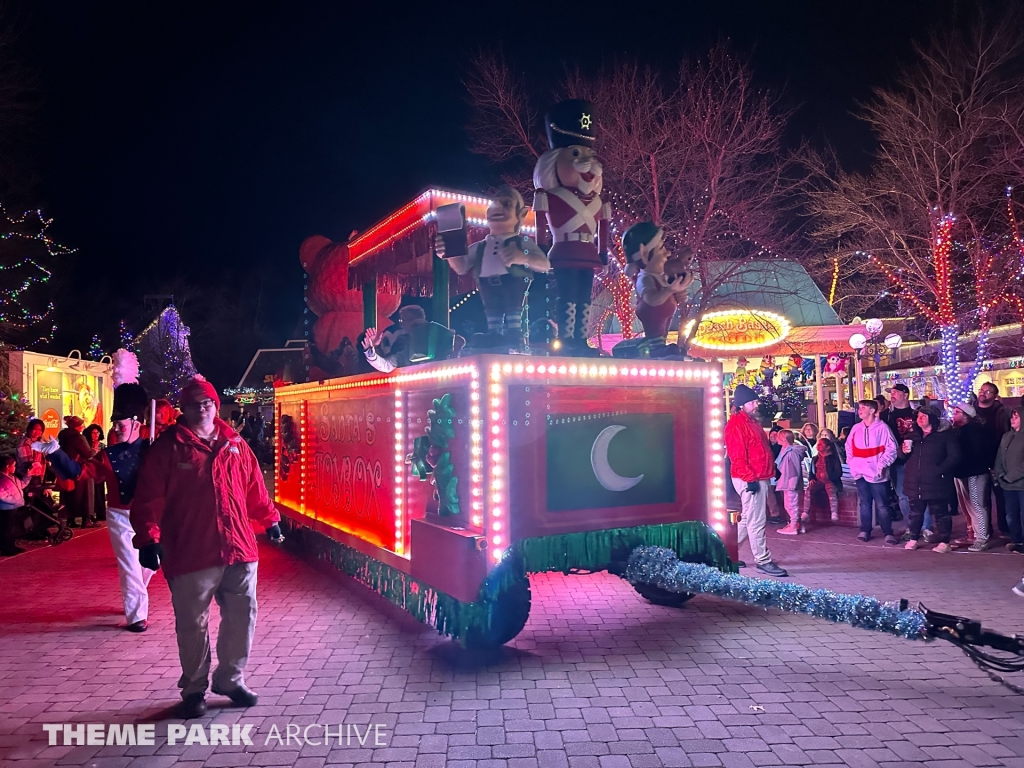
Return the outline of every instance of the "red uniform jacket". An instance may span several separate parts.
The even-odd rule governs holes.
[[[157,541],[163,545],[165,577],[170,578],[208,568],[258,561],[256,541],[249,520],[255,520],[265,527],[281,520],[268,495],[257,460],[248,445],[222,420],[216,419],[218,435],[212,446],[205,443],[181,422],[163,433],[151,447],[140,471],[136,493],[131,509],[131,522],[135,531],[134,544],[137,549]]]
[[[607,230],[606,211],[601,199],[595,192],[584,196],[577,190],[563,187],[547,191],[547,220],[552,233],[552,247],[548,255],[553,268],[601,269],[603,265],[599,253],[607,242]],[[589,238],[589,240],[564,240],[566,235]]]
[[[726,424],[725,435],[726,448],[731,464],[731,476],[746,482],[768,480],[775,476],[775,466],[769,441],[763,429],[750,416],[742,411],[733,415]]]

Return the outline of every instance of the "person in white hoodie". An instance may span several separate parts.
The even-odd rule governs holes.
[[[888,494],[889,468],[897,458],[897,446],[891,430],[878,416],[879,404],[873,400],[860,400],[858,407],[858,414],[861,420],[853,426],[846,444],[848,467],[857,487],[860,507],[860,532],[857,538],[864,543],[870,539],[873,528],[873,505],[877,511],[877,519],[887,544],[894,545],[899,543],[893,533]]]

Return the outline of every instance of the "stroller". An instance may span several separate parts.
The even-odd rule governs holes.
[[[47,539],[51,545],[56,546],[73,538],[73,532],[63,518],[63,505],[54,500],[53,494],[54,482],[46,482],[41,487],[37,487],[26,499],[26,508],[49,522],[46,527],[49,531],[55,524],[57,528],[56,532],[47,532]]]

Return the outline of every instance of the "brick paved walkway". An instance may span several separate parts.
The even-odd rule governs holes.
[[[247,681],[261,694],[261,705],[248,711],[220,707],[216,696],[203,723],[252,724],[254,747],[167,745],[167,709],[176,703],[177,664],[167,588],[161,576],[153,581],[152,628],[141,636],[122,632],[116,574],[106,532],[78,532],[70,543],[0,561],[0,763],[6,766],[138,766],[386,765],[392,768],[652,768],[658,766],[850,765],[1024,766],[1024,699],[993,683],[952,646],[916,643],[699,596],[683,609],[658,608],[641,601],[624,581],[607,575],[534,577],[534,610],[526,628],[510,646],[490,657],[469,655],[345,578],[326,575],[288,553],[264,548],[260,574],[260,623]],[[1024,631],[1024,602],[1009,591],[1024,567],[1024,557],[1002,553],[940,555],[857,544],[850,529],[822,531],[794,540],[770,534],[776,556],[802,583],[893,598],[903,597],[974,616],[1003,631]],[[156,746],[47,746],[42,723],[156,723]],[[383,724],[387,746],[289,746],[266,740],[273,724],[285,735],[285,724]]]

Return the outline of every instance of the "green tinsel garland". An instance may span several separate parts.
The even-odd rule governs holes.
[[[516,542],[510,549],[519,551],[525,559],[525,568],[528,573],[555,571],[566,573],[573,569],[604,570],[616,559],[624,560],[634,548],[641,546],[658,546],[673,550],[684,562],[698,562],[713,566],[725,572],[739,572],[729,559],[723,541],[703,522],[693,521],[658,525],[651,525],[564,534],[527,539]]]
[[[315,557],[328,563],[404,610],[419,621],[435,628],[441,634],[463,642],[472,628],[490,628],[491,606],[504,590],[521,581],[530,573],[551,572],[569,573],[572,569],[605,570],[616,560],[625,559],[633,549],[644,545],[663,547],[676,553],[681,560],[709,565],[727,573],[736,573],[739,569],[728,559],[723,541],[703,522],[676,523],[573,533],[520,540],[510,547],[482,584],[477,602],[469,603],[460,601],[368,555],[308,529],[301,534]]]

